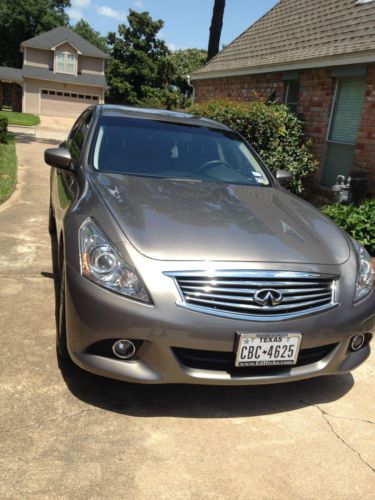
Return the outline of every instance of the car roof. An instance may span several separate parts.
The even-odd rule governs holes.
[[[135,107],[123,105],[99,105],[98,108],[100,108],[102,116],[109,116],[118,117],[120,116],[129,118],[144,119],[191,125],[224,130],[232,130],[225,125],[210,119],[197,116],[183,112],[174,111],[170,111],[159,109]]]

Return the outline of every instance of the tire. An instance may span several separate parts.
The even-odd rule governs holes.
[[[52,235],[56,234],[56,227],[55,218],[54,218],[52,206],[50,200],[49,207],[49,214],[48,229],[50,234]]]
[[[64,359],[70,359],[70,358],[67,346],[66,327],[66,320],[65,297],[65,261],[63,260],[60,278],[59,283],[60,287],[59,292],[59,303],[58,318],[56,336],[56,351],[59,358]]]

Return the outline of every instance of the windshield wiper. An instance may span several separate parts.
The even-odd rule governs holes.
[[[173,181],[179,181],[195,183],[200,183],[207,182],[203,179],[191,179],[187,178],[171,177],[161,177],[161,179]]]

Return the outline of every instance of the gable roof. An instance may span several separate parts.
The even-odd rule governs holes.
[[[57,27],[28,40],[21,42],[21,48],[26,47],[49,50],[57,46],[62,43],[67,42],[84,55],[95,57],[108,58],[108,54],[103,52],[73,31],[65,27]]]
[[[262,72],[275,70],[298,69],[298,67],[314,67],[314,61],[329,65],[330,60],[342,58],[342,64],[355,54],[356,62],[375,62],[375,1],[368,0],[364,3],[357,0],[280,0],[273,8],[243,33],[201,69],[192,74],[192,80],[232,74],[241,74]]]

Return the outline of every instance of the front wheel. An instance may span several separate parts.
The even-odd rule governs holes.
[[[61,268],[60,282],[59,299],[58,323],[57,327],[56,340],[56,350],[59,357],[63,359],[70,359],[69,353],[67,348],[66,325],[65,295],[65,261],[64,259]]]

